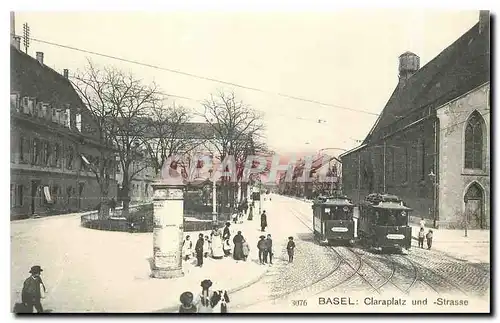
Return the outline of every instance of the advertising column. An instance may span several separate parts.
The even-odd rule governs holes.
[[[161,182],[152,184],[154,192],[153,200],[154,204],[153,250],[154,264],[152,276],[155,278],[161,278],[165,279],[183,276],[182,267],[183,218],[183,194],[184,184],[177,182],[175,183]]]

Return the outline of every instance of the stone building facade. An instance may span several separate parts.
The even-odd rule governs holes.
[[[440,223],[447,226],[462,226],[461,220],[467,219],[469,226],[475,228],[490,228],[490,169],[491,165],[490,158],[490,84],[488,83],[441,107],[437,111],[440,127],[441,139],[439,145],[439,174],[441,174],[438,188],[439,212],[441,214]]]
[[[489,166],[489,110],[487,103],[490,69],[490,53],[489,12],[481,12],[479,22],[427,64],[420,69],[418,56],[408,51],[399,57],[399,82],[381,114],[365,139],[362,145],[340,156],[343,167],[342,171],[344,192],[357,201],[374,192],[385,192],[399,195],[413,210],[413,217],[425,217],[437,226],[460,227],[464,225],[464,212],[474,213],[467,223],[472,227],[488,227]],[[478,131],[466,130],[467,119],[480,124],[475,129],[482,129],[481,166],[465,167],[466,159],[476,158],[478,145],[466,138],[465,133],[478,133]],[[463,202],[466,191],[472,202]],[[454,123],[462,126],[450,126]]]
[[[62,75],[45,65],[43,54],[39,52],[36,59],[20,51],[16,39],[10,48],[11,60],[11,110],[10,165],[11,169],[10,186],[11,196],[11,220],[34,215],[52,215],[95,208],[100,198],[100,189],[95,176],[87,166],[87,162],[98,163],[102,151],[112,157],[113,150],[107,150],[98,143],[99,134],[95,132],[95,123],[73,88],[67,77],[67,69]],[[109,196],[116,196],[116,182],[112,174]]]

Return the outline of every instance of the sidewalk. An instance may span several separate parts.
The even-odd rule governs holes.
[[[42,302],[44,307],[55,312],[154,312],[161,309],[178,307],[180,294],[187,290],[198,293],[202,279],[212,279],[215,289],[226,289],[230,292],[244,287],[256,281],[267,271],[268,267],[259,265],[254,259],[258,257],[255,248],[258,237],[258,219],[231,226],[232,236],[240,229],[250,244],[251,252],[247,262],[237,262],[230,258],[217,260],[206,257],[202,268],[194,266],[195,259],[183,262],[184,276],[176,279],[150,279],[151,270],[150,265],[152,254],[153,238],[151,233],[134,233],[102,231],[80,227],[80,213],[61,217],[33,219],[11,222],[11,248],[12,252],[11,265],[11,307],[19,300],[23,281],[27,278],[30,265],[39,264],[44,269],[43,278],[49,292]],[[200,232],[185,232],[195,240]]]
[[[432,228],[433,232],[433,241],[432,250],[434,250],[445,253],[453,257],[466,261],[476,263],[490,263],[490,230],[468,230],[468,237],[465,237],[464,230],[438,229]],[[412,239],[418,241],[418,233],[420,229],[419,225],[411,225],[412,229]],[[426,228],[425,230],[426,234],[430,228]],[[414,243],[414,247],[416,247],[418,243]],[[426,243],[424,241],[424,247],[426,247]]]

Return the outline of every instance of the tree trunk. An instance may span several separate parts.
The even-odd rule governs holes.
[[[104,178],[100,184],[100,190],[101,194],[100,199],[100,206],[98,212],[98,216],[99,220],[104,220],[109,218],[109,211],[108,198],[109,188],[107,184],[105,179]]]
[[[131,200],[130,195],[130,187],[128,172],[123,172],[122,193],[123,204],[122,211],[122,217],[129,218],[129,214],[130,200]]]

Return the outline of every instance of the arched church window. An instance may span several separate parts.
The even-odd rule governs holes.
[[[465,168],[472,169],[483,169],[483,128],[484,130],[483,124],[484,122],[482,117],[476,110],[470,117],[466,124],[465,133]]]

